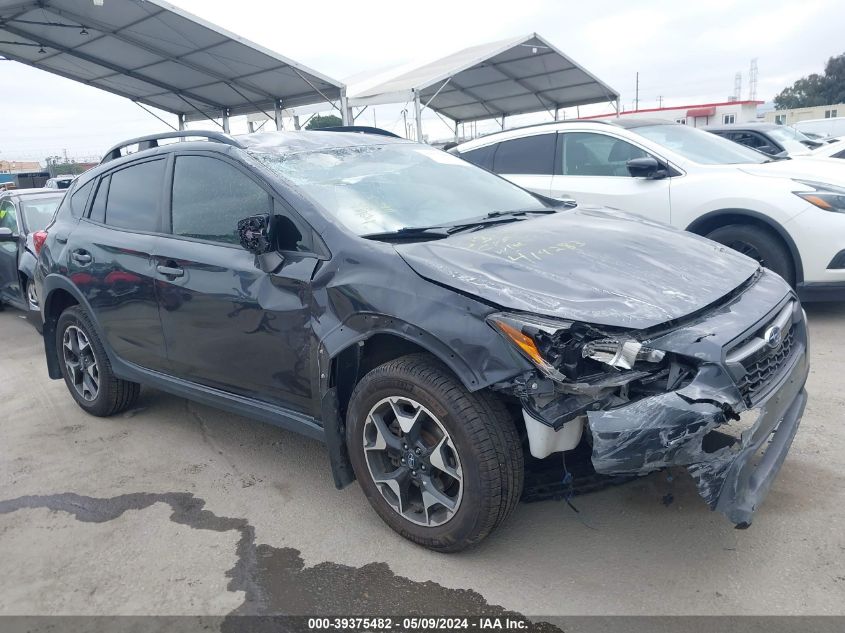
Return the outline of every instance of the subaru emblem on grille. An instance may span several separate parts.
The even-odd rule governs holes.
[[[780,327],[776,326],[772,326],[765,331],[764,335],[764,339],[769,347],[772,349],[779,347],[782,341],[782,332]]]

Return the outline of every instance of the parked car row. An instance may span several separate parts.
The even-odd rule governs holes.
[[[738,123],[730,125],[716,125],[703,128],[705,130],[751,148],[768,155],[783,157],[805,156],[812,155],[813,151],[821,147],[825,144],[823,140],[815,140],[788,126],[769,123],[755,123]]]
[[[657,122],[616,125],[578,122],[510,131],[458,147],[458,156],[387,135],[344,130],[258,133],[235,138],[214,132],[171,133],[124,142],[110,150],[101,164],[73,181],[47,228],[31,244],[38,258],[34,276],[50,378],[64,380],[74,401],[92,415],[109,416],[133,406],[142,383],[324,440],[337,487],[358,481],[375,511],[398,533],[433,550],[456,551],[482,541],[510,515],[521,496],[526,464],[584,451],[599,475],[638,475],[674,465],[688,468],[704,501],[741,528],[750,524],[793,440],[806,402],[807,329],[800,303],[784,277],[806,294],[820,286],[840,289],[844,270],[825,268],[832,252],[845,248],[837,191],[826,174],[796,175],[759,153],[703,132]],[[188,135],[207,139],[159,145],[159,141]],[[756,261],[724,245],[746,250]]]
[[[607,122],[574,121],[532,126],[490,135],[459,145],[450,151],[539,194],[620,209],[702,235],[749,256],[780,275],[797,290],[803,300],[845,299],[845,165],[834,159],[775,160],[759,152],[703,131],[666,121],[622,118]]]
[[[51,189],[17,189],[0,193],[0,310],[5,303],[25,311],[32,322],[39,328],[41,320],[37,294],[33,280],[35,267],[35,234],[44,229],[51,220],[64,194]]]

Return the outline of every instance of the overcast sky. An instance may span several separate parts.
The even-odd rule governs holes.
[[[769,100],[788,84],[808,73],[821,71],[828,57],[845,52],[842,27],[845,22],[845,3],[840,0],[777,1],[727,0],[711,3],[606,0],[594,4],[567,0],[471,1],[466,0],[399,2],[392,0],[368,0],[364,2],[326,0],[310,3],[285,3],[267,0],[172,0],[174,4],[338,80],[366,70],[436,58],[468,46],[536,31],[621,93],[623,106],[632,108],[636,71],[640,72],[640,108],[657,107],[660,95],[665,106],[721,101],[733,92],[735,72],[743,72],[743,98],[747,98],[750,59],[759,58],[758,98]],[[40,160],[67,150],[70,157],[98,156],[110,145],[122,139],[168,128],[128,100],[8,60],[0,63],[0,159]],[[401,130],[401,107],[380,106],[376,111],[378,125]],[[423,129],[430,138],[445,138],[450,132],[434,115],[427,115]],[[232,132],[245,131],[245,122],[235,121]],[[369,109],[358,123],[373,124]],[[175,125],[175,115],[161,114]]]

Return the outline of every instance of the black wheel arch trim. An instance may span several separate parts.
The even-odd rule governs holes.
[[[334,360],[346,350],[379,334],[391,335],[405,340],[416,345],[434,356],[448,367],[469,391],[476,391],[519,373],[523,369],[515,364],[509,375],[497,373],[491,374],[474,367],[450,346],[435,335],[399,318],[378,314],[357,313],[345,321],[326,335],[322,340],[322,344],[328,357]]]
[[[104,335],[101,327],[88,301],[75,285],[67,278],[59,274],[49,274],[43,279],[40,300],[43,325],[42,333],[49,378],[54,379],[61,379],[62,375],[58,359],[55,337],[59,314],[48,319],[52,307],[52,303],[55,299],[57,291],[64,291],[71,295],[78,304],[85,310],[93,325],[97,336],[101,342],[110,362],[114,365],[115,357]]]
[[[731,216],[743,216],[761,222],[773,230],[783,240],[790,252],[795,269],[796,277],[796,285],[802,283],[804,279],[803,266],[800,253],[792,238],[782,225],[766,215],[756,211],[740,208],[728,208],[711,211],[699,217],[686,227],[686,230],[701,235],[705,236],[701,229],[716,220],[723,217],[727,218]],[[711,226],[707,232],[714,230],[717,226]],[[727,222],[719,226],[731,223]]]
[[[451,347],[433,334],[419,327],[398,318],[374,313],[358,313],[336,327],[323,338],[319,347],[321,414],[326,443],[328,447],[335,485],[339,489],[353,482],[355,478],[345,441],[345,406],[355,385],[363,377],[360,372],[361,346],[376,335],[389,335],[408,342],[442,362],[457,378],[468,391],[477,391],[526,370],[514,361],[509,371],[489,373],[473,366]],[[333,372],[336,383],[332,384]],[[341,374],[345,374],[341,382]]]

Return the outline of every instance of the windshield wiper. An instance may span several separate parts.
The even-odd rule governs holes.
[[[383,240],[439,239],[447,237],[452,234],[466,230],[483,228],[490,225],[524,220],[526,215],[533,214],[547,214],[556,213],[558,209],[545,208],[504,211],[493,211],[483,216],[459,223],[428,226],[422,227],[405,227],[392,231],[373,233],[360,236],[366,239]]]
[[[484,228],[491,225],[524,220],[526,215],[533,214],[539,214],[543,215],[556,213],[557,209],[547,208],[504,211],[497,211],[491,212],[477,219],[453,225],[447,230],[450,235],[461,231]]]
[[[383,240],[386,239],[416,239],[423,238],[438,239],[448,237],[449,233],[447,230],[448,226],[431,226],[429,227],[405,227],[392,231],[381,232],[361,235],[365,239]]]

